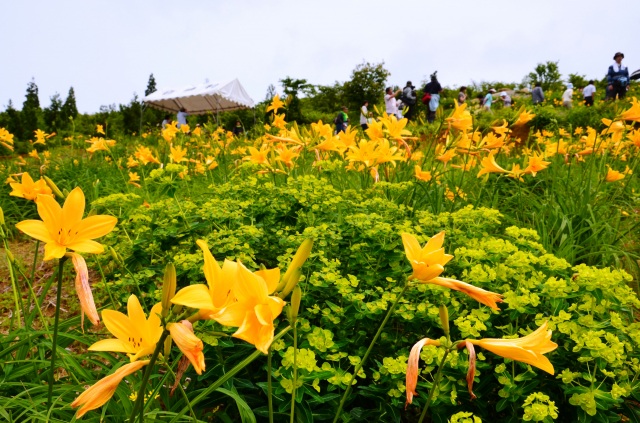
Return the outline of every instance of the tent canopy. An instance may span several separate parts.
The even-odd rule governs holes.
[[[637,70],[631,74],[630,78],[631,80],[640,79],[640,69]]]
[[[148,106],[167,111],[176,112],[183,108],[190,114],[196,115],[211,112],[215,113],[225,111],[229,111],[254,107],[254,102],[248,95],[237,79],[231,81],[222,83],[210,83],[178,89],[161,89],[143,98],[142,101]]]

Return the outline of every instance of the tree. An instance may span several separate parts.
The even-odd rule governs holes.
[[[559,69],[558,62],[548,61],[545,63],[539,63],[536,67],[533,72],[531,72],[525,77],[525,81],[532,86],[540,81],[542,89],[546,91],[551,89],[558,90],[562,88],[561,76]]]
[[[294,79],[287,77],[279,81],[283,85],[283,90],[287,97],[287,121],[298,121],[302,122],[303,119],[300,106],[300,100],[298,94],[300,92],[310,94],[308,93],[313,93],[314,88],[313,85],[309,84],[306,79]]]
[[[50,97],[51,102],[50,106],[44,109],[43,112],[44,121],[48,132],[57,132],[66,127],[67,122],[64,121],[62,114],[62,110],[63,104],[59,94],[55,93],[52,97]]]
[[[14,108],[13,104],[11,100],[9,100],[6,110],[0,115],[0,127],[4,127],[18,139],[22,138],[23,130],[21,122],[20,112]]]
[[[348,105],[352,109],[359,109],[363,101],[367,100],[372,106],[382,102],[384,94],[385,83],[387,79],[391,74],[388,70],[384,68],[384,62],[373,64],[366,62],[357,65],[353,71],[350,80],[344,84],[344,98]]]
[[[583,88],[587,86],[588,84],[588,80],[587,80],[585,75],[580,75],[576,73],[569,74],[568,81],[569,82],[573,84],[575,88]]]
[[[267,89],[265,100],[265,101],[270,102],[272,99],[276,94],[276,89],[274,85],[272,84],[270,84]]]
[[[71,119],[75,119],[78,114],[74,89],[73,87],[70,87],[67,97],[63,105],[61,110],[62,118],[66,124]]]
[[[147,87],[145,91],[145,96],[147,96],[152,93],[156,91],[157,91],[156,82],[153,73],[151,73],[148,82]]]
[[[142,110],[142,105],[138,98],[137,94],[134,92],[134,97],[128,105],[119,105],[119,109],[122,120],[122,129],[126,134],[138,133],[140,129],[140,122]]]
[[[25,99],[21,113],[21,121],[23,129],[22,135],[24,140],[33,138],[35,132],[38,128],[38,118],[41,113],[40,105],[38,95],[38,88],[33,78],[28,84],[27,87]]]

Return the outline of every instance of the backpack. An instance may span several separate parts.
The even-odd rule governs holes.
[[[415,99],[412,99],[408,97],[405,93],[405,90],[403,90],[402,95],[401,93],[400,99],[404,105],[411,106],[413,106],[415,103]]]

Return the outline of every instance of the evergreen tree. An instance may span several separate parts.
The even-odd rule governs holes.
[[[66,127],[66,123],[63,119],[62,112],[63,103],[59,94],[55,93],[50,99],[52,104],[48,107],[43,110],[44,123],[45,122],[47,132],[57,132]]]
[[[138,98],[137,94],[134,93],[134,97],[128,105],[124,105],[120,104],[119,107],[120,114],[122,118],[122,130],[127,134],[139,133],[140,127],[140,122],[142,110],[142,105]]]
[[[70,119],[75,119],[78,114],[74,89],[72,86],[69,90],[67,98],[64,103],[61,110],[62,114],[62,118],[67,124]]]
[[[35,130],[38,129],[38,118],[41,113],[40,105],[38,95],[38,88],[33,78],[28,84],[21,114],[21,121],[23,129],[22,136],[24,140],[33,138]]]
[[[313,85],[309,84],[306,79],[295,79],[287,77],[279,81],[283,85],[283,90],[287,97],[286,100],[287,107],[286,111],[287,121],[298,121],[302,122],[303,117],[301,111],[300,100],[298,94],[300,92],[309,94],[313,92],[314,88]]]
[[[145,96],[147,96],[152,93],[156,91],[157,91],[155,78],[154,77],[153,73],[151,73],[151,74],[148,81],[147,87],[145,91]]]
[[[16,139],[21,139],[23,133],[23,129],[21,123],[20,112],[14,108],[13,104],[11,100],[9,100],[6,110],[1,114],[0,119],[0,126],[6,129],[16,137]]]

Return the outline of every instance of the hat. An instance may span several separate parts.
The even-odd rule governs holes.
[[[621,56],[623,58],[625,57],[623,53],[619,52],[616,52],[613,58],[614,61],[618,56]]]
[[[407,81],[406,87],[407,86],[412,86],[412,82],[411,81]]]
[[[573,89],[573,84],[571,83],[567,83],[565,84],[568,89]]]
[[[496,90],[492,88],[488,90],[490,91],[488,92],[492,93],[496,93]]]

